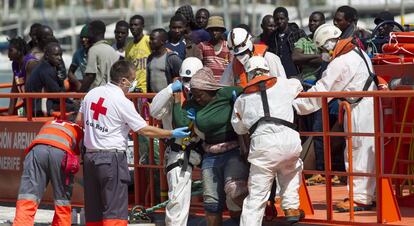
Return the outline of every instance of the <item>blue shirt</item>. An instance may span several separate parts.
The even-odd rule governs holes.
[[[169,43],[171,42],[166,43],[166,48],[167,48],[174,52],[183,60],[185,59],[186,51],[186,44],[184,40],[185,39],[181,39],[178,43]]]
[[[80,48],[78,48],[74,54],[72,59],[72,63],[71,64],[77,67],[81,74],[81,78],[83,79],[85,75],[85,73],[87,62],[87,55],[86,50],[82,47]],[[77,76],[78,78],[80,77],[78,76]]]

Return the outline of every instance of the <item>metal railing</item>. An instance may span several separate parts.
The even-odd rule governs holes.
[[[324,222],[339,223],[333,219],[332,196],[332,188],[331,177],[335,175],[349,177],[351,182],[354,176],[375,177],[377,186],[376,190],[377,218],[377,223],[384,223],[386,220],[383,215],[384,202],[382,204],[382,196],[383,192],[382,179],[386,178],[395,179],[414,179],[414,175],[407,175],[392,173],[385,173],[383,167],[384,161],[383,157],[384,153],[383,148],[382,139],[386,137],[397,138],[413,138],[412,133],[407,133],[385,132],[381,130],[383,121],[382,118],[381,100],[384,98],[401,98],[414,97],[414,91],[409,90],[405,91],[379,91],[357,92],[335,92],[301,93],[298,98],[321,98],[322,118],[323,128],[322,132],[299,132],[303,136],[323,136],[324,147],[325,171],[307,170],[302,171],[305,174],[324,174],[326,177],[326,199],[327,207],[326,211],[327,215],[327,219],[304,219],[304,221],[315,222]],[[350,124],[348,124],[349,131],[343,132],[331,132],[329,126],[328,99],[337,98],[347,98],[350,97],[369,97],[373,98],[374,119],[374,132],[357,133],[353,132]],[[375,155],[375,173],[368,173],[352,172],[352,145],[348,144],[349,166],[350,171],[346,172],[332,171],[330,145],[330,137],[339,136],[346,137],[348,142],[352,142],[352,136],[363,136],[374,137]],[[135,170],[134,178],[135,182],[134,195],[134,205],[153,206],[156,202],[154,171],[159,171],[160,177],[160,185],[161,191],[166,191],[167,183],[164,174],[164,145],[160,141],[160,158],[159,164],[155,164],[154,157],[154,144],[152,139],[150,140],[149,157],[149,164],[145,165],[139,163],[139,144],[138,137],[135,133],[133,136],[134,144],[134,162],[133,166]],[[29,121],[33,120],[32,101],[35,98],[56,98],[60,100],[60,106],[61,112],[60,117],[65,118],[65,98],[74,98],[81,99],[86,94],[75,93],[0,93],[0,98],[21,98],[26,99],[27,119]],[[151,99],[156,94],[128,94],[127,96],[136,104],[140,98],[147,98]],[[351,113],[351,106],[345,102],[340,104],[341,108],[344,108],[348,118],[348,123],[350,123]],[[148,184],[143,185],[138,183],[146,173],[144,169],[150,169]],[[344,224],[356,224],[354,217],[353,208],[351,208],[349,221],[338,221]],[[352,183],[348,183],[351,185],[349,191],[351,207],[353,203],[353,190]],[[158,125],[160,124],[149,116],[148,121],[150,125]],[[149,184],[149,195],[144,193],[143,189],[147,190]],[[161,201],[166,200],[162,197]],[[200,210],[199,206],[196,208]]]

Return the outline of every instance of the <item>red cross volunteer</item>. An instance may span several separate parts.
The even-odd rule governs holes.
[[[103,86],[95,88],[88,92],[81,104],[78,116],[78,121],[83,123],[85,129],[84,144],[86,151],[84,155],[84,186],[85,208],[86,225],[101,225],[105,226],[120,225],[127,225],[128,211],[128,184],[131,180],[128,169],[127,161],[125,152],[127,148],[127,137],[130,130],[145,136],[164,138],[181,138],[186,137],[190,134],[187,127],[178,128],[174,130],[165,130],[147,125],[146,121],[139,115],[131,101],[124,95],[136,85],[135,79],[135,66],[129,62],[121,60],[115,63],[112,67],[110,73],[110,82]]]

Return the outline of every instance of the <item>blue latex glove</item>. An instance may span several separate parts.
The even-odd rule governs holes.
[[[232,98],[233,102],[235,102],[238,96],[237,95],[236,91],[234,89],[232,92]]]
[[[195,109],[193,108],[191,108],[187,110],[187,118],[192,119],[190,120],[195,121],[196,113]]]
[[[182,86],[183,86],[181,82],[182,81],[177,80],[173,83],[172,84],[171,86],[172,92],[176,93],[174,92],[181,92],[182,90]]]
[[[179,127],[181,128],[177,128],[172,131],[172,138],[184,138],[189,136],[191,132],[191,131],[188,130],[188,127]]]

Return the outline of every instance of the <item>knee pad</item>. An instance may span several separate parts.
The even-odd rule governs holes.
[[[232,199],[234,200],[237,199],[242,199],[246,197],[247,197],[248,193],[247,181],[243,180],[238,180],[230,179],[225,183],[224,190],[227,196]]]

